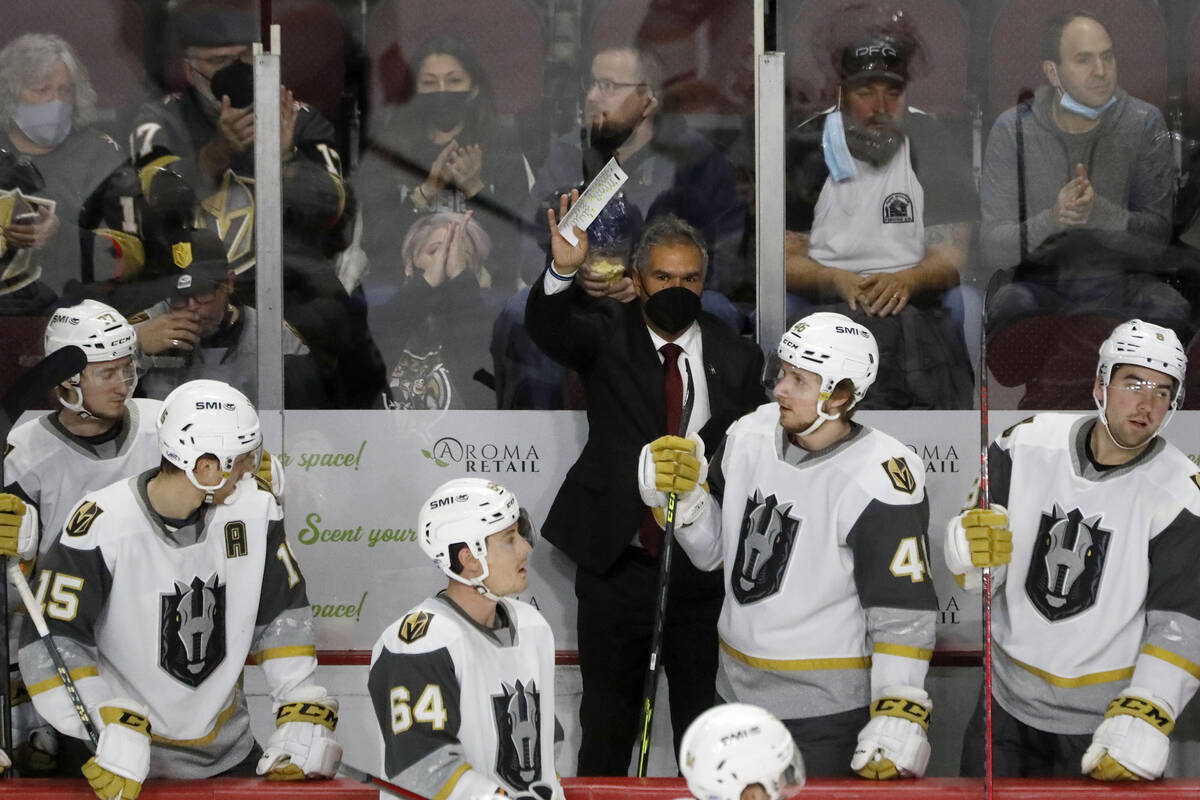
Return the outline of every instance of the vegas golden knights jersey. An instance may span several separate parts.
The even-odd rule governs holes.
[[[279,698],[310,682],[316,665],[311,616],[304,580],[284,534],[281,511],[272,494],[243,486],[234,504],[204,506],[187,521],[166,520],[151,509],[145,488],[155,469],[86,495],[73,511],[55,543],[40,561],[36,585],[48,626],[89,710],[113,698],[132,698],[147,706],[153,732],[150,777],[201,778],[219,774],[246,758],[254,744],[241,683],[243,666],[249,655],[261,664],[272,696]],[[41,641],[27,622],[19,656],[21,669],[37,711],[63,733],[83,738],[83,729]]]
[[[993,601],[994,697],[1012,716],[1037,729],[1064,734],[1090,734],[1102,720],[1108,702],[1132,682],[1167,700],[1176,716],[1196,689],[1200,665],[1200,584],[1194,576],[1200,557],[1200,476],[1194,463],[1159,436],[1129,464],[1100,470],[1088,457],[1087,439],[1097,421],[1095,414],[1040,414],[1005,431],[989,448],[992,501],[1007,507],[1013,538],[1013,556]]]
[[[700,520],[677,531],[680,544],[698,568],[712,570],[723,564],[727,592],[718,625],[720,649],[717,690],[725,700],[758,704],[785,719],[809,718],[862,708],[887,685],[922,686],[934,643],[936,599],[928,563],[928,506],[921,463],[903,444],[878,431],[854,423],[850,435],[825,450],[809,453],[791,444],[779,423],[778,405],[769,402],[733,424],[713,459],[709,477],[714,501]]]
[[[510,794],[525,790],[531,782],[542,781],[555,787],[555,798],[562,798],[554,767],[555,711],[553,632],[534,607],[513,599],[503,599],[496,611],[507,623],[500,629],[483,628],[441,593],[418,605],[386,629],[374,646],[368,686],[382,736],[384,774],[402,786],[429,797],[466,800],[501,789]]]

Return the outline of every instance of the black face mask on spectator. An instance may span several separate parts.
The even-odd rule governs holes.
[[[250,64],[239,60],[232,63],[215,72],[210,80],[212,92],[219,103],[221,96],[226,96],[230,98],[231,107],[239,109],[246,108],[253,104],[254,94],[254,85],[253,70]]]
[[[472,99],[470,90],[465,91],[441,91],[415,94],[412,99],[413,111],[417,117],[425,119],[438,130],[449,131],[464,121]]]
[[[675,334],[683,330],[696,320],[701,310],[701,299],[696,293],[685,287],[670,287],[659,291],[649,296],[644,303],[645,314],[654,325],[669,334]]]

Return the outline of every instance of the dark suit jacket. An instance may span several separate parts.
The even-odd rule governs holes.
[[[550,358],[579,372],[586,392],[589,434],[582,453],[565,477],[542,530],[546,538],[583,568],[600,575],[610,568],[633,538],[645,510],[637,488],[637,462],[642,446],[665,434],[665,403],[661,364],[644,321],[639,301],[622,304],[607,300],[593,300],[575,285],[557,294],[546,296],[540,276],[531,287],[524,320],[531,338]],[[693,380],[707,379],[711,417],[699,433],[711,455],[731,423],[765,401],[761,380],[763,354],[753,342],[737,336],[711,315],[702,312],[700,319],[705,374],[693,374]]]

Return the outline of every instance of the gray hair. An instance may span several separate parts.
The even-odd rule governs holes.
[[[59,60],[64,63],[75,90],[72,124],[76,127],[91,123],[96,117],[96,95],[85,68],[68,42],[54,34],[29,33],[18,37],[7,44],[0,52],[0,127],[10,131],[13,125],[12,118],[19,103],[20,92],[35,81],[48,75]]]
[[[421,216],[410,228],[401,246],[401,262],[406,268],[415,261],[416,255],[425,244],[433,232],[454,223],[462,224],[466,220],[460,233],[465,234],[462,244],[462,252],[466,261],[466,267],[475,277],[480,287],[491,288],[491,275],[484,266],[490,254],[492,243],[489,235],[475,219],[465,219],[466,214],[446,211]]]
[[[641,272],[652,248],[659,245],[691,245],[697,248],[701,255],[701,265],[702,275],[706,275],[709,256],[707,244],[702,234],[692,225],[673,214],[666,214],[654,218],[642,233],[633,256],[633,268]]]

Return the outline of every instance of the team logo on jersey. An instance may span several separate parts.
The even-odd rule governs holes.
[[[1032,422],[1034,418],[1031,416],[1020,421],[1005,429],[1001,434],[1001,438],[1008,438],[1016,428],[1022,425]]]
[[[796,538],[802,524],[801,520],[790,515],[792,504],[781,505],[774,494],[764,497],[757,489],[753,498],[747,501],[741,526],[736,557],[736,565],[730,580],[732,593],[737,601],[744,605],[772,596],[780,591]]]
[[[444,363],[440,348],[423,355],[417,355],[405,350],[391,372],[389,383],[393,397],[390,408],[405,410],[440,410],[449,408],[452,396],[452,385],[450,375]]]
[[[1191,476],[1192,482],[1196,485],[1199,490],[1200,488],[1200,473],[1197,473]]]
[[[1101,527],[1101,514],[1085,518],[1077,508],[1065,513],[1056,502],[1051,513],[1043,513],[1025,584],[1026,592],[1034,607],[1049,621],[1063,620],[1086,610],[1095,604],[1112,532]]]
[[[8,457],[12,453],[16,446],[10,443],[6,443],[6,445],[4,453],[4,457]]]
[[[917,485],[915,478],[906,461],[903,457],[897,458],[893,457],[880,464],[896,490],[910,495],[915,492]]]
[[[67,536],[76,537],[85,535],[96,520],[104,512],[97,504],[91,501],[85,501],[76,508],[66,525],[64,531]]]
[[[424,611],[417,611],[409,614],[403,619],[399,627],[398,634],[399,638],[406,643],[411,644],[422,638],[427,634],[434,615]]]
[[[540,705],[540,693],[532,680],[524,684],[519,679],[513,684],[502,683],[502,694],[492,695],[493,707],[497,726],[498,740],[496,751],[496,773],[507,783],[516,788],[525,789],[541,775],[542,769],[539,735],[541,718]]]
[[[193,688],[203,682],[223,661],[226,655],[225,618],[226,587],[220,584],[215,573],[206,580],[194,577],[189,585],[176,581],[173,593],[160,595],[160,667],[177,680]]]
[[[907,194],[898,192],[888,195],[882,203],[882,222],[886,224],[891,223],[910,223],[914,221],[912,200]]]

